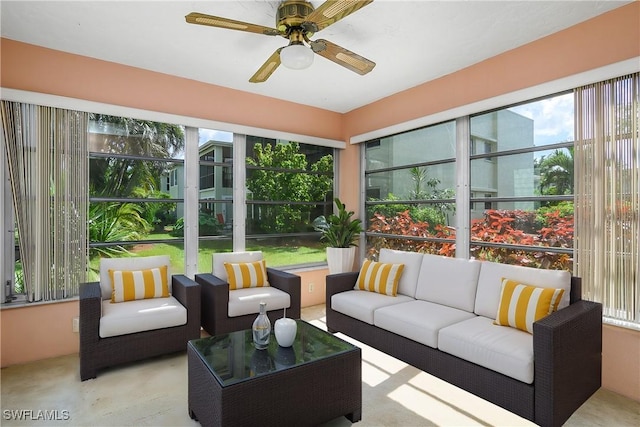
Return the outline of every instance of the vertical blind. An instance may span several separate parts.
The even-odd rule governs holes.
[[[14,206],[27,302],[57,300],[77,295],[79,283],[86,280],[88,250],[87,239],[88,162],[87,135],[88,114],[81,112],[6,101],[1,102],[2,125]]]
[[[575,92],[576,120],[575,163],[576,176],[575,195],[575,238],[576,274],[583,278],[583,294],[586,299],[602,302],[604,318],[612,323],[640,329],[639,279],[640,269],[639,243],[640,239],[640,192],[639,95],[640,73],[629,75],[578,88]]]

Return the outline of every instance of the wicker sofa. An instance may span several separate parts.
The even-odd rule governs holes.
[[[170,264],[169,256],[153,256],[140,258],[102,259],[100,267],[100,281],[81,284],[79,297],[80,377],[82,381],[96,377],[98,371],[104,368],[157,356],[186,350],[188,341],[200,337],[200,302],[201,292],[198,284],[184,275],[171,275],[168,270],[170,296],[166,298],[156,298],[110,304],[110,292],[109,269],[123,269],[134,270],[147,269]]]
[[[449,258],[383,249],[379,261],[387,263],[402,263],[404,267],[396,297],[354,289],[359,273],[355,272],[328,275],[326,281],[326,307],[327,326],[330,332],[341,332],[542,426],[559,426],[601,386],[602,304],[581,300],[581,281],[567,272],[544,270],[487,262]],[[538,286],[566,287],[565,298],[557,311],[533,324],[533,334],[510,327],[494,325],[503,277]]]

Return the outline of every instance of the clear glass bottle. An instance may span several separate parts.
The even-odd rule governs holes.
[[[260,311],[258,316],[254,321],[252,329],[253,331],[253,338],[254,346],[258,349],[262,350],[268,347],[271,330],[271,324],[269,319],[266,313],[266,303],[261,301],[260,306]]]

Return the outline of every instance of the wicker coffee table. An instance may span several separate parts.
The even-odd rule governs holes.
[[[190,341],[187,346],[188,360],[188,405],[190,417],[199,421],[202,426],[290,426],[318,425],[344,415],[353,423],[361,419],[362,392],[361,375],[361,350],[354,346],[306,322],[297,320],[298,329],[296,339],[292,347],[287,348],[279,347],[272,333],[268,350],[256,350],[253,345],[251,329]]]

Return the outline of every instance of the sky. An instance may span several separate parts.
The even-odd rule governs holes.
[[[574,108],[573,93],[566,94],[510,108],[509,110],[534,120],[534,144],[538,146],[574,140]]]
[[[221,141],[226,142],[232,142],[233,138],[233,134],[231,132],[209,129],[199,128],[199,146],[211,140]]]

